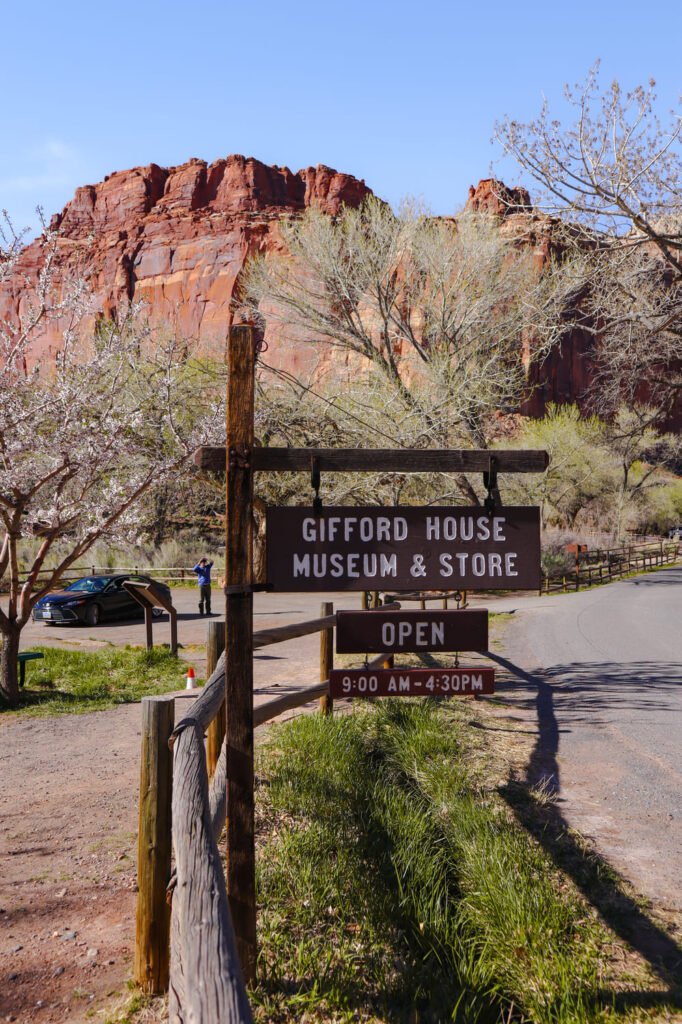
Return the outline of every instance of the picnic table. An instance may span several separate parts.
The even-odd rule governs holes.
[[[26,662],[33,660],[44,659],[44,654],[40,652],[27,651],[25,652],[20,652],[17,657],[19,668],[19,687],[23,689],[25,682]]]

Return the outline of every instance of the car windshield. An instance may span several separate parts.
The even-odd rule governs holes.
[[[78,580],[66,588],[66,591],[73,592],[98,593],[105,589],[105,588],[110,581],[110,577],[90,577]]]

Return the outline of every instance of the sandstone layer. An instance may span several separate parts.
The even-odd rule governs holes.
[[[329,215],[337,214],[344,204],[356,206],[371,192],[362,181],[320,165],[292,173],[288,168],[270,167],[254,159],[233,155],[210,164],[195,158],[178,167],[164,168],[154,165],[113,173],[98,184],[79,187],[72,201],[50,223],[59,234],[57,284],[62,290],[79,274],[86,278],[98,314],[113,318],[133,301],[144,301],[154,322],[165,325],[195,343],[202,352],[222,352],[241,270],[249,252],[265,253],[283,248],[277,226],[282,217],[315,206]],[[44,241],[40,238],[25,248],[15,275],[0,292],[0,316],[13,317],[28,300],[44,259]],[[58,347],[62,324],[47,324],[36,355],[51,355]]]

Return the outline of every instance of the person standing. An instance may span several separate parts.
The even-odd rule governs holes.
[[[211,615],[211,569],[214,563],[202,557],[193,570],[197,575],[199,590],[199,611],[200,615]]]

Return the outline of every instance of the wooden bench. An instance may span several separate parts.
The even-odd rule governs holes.
[[[44,653],[28,651],[19,653],[17,657],[17,661],[19,666],[19,687],[23,689],[25,682],[25,678],[26,662],[33,660],[44,659]]]

